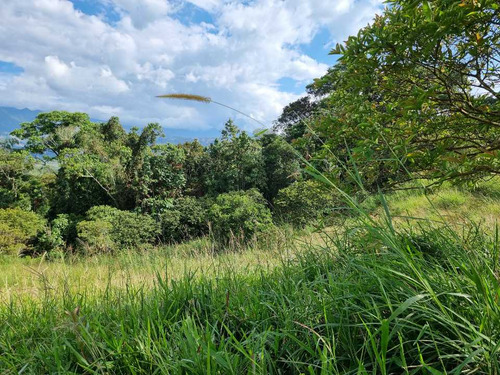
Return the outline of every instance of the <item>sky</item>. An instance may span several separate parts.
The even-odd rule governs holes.
[[[211,104],[159,99],[154,96],[169,93],[185,93],[202,95],[240,110],[269,125],[278,117],[284,106],[302,96],[306,85],[324,74],[329,66],[335,63],[336,57],[328,54],[332,47],[367,24],[384,7],[381,0],[91,0],[0,0],[0,105],[21,108],[87,112],[92,118],[103,119],[118,115],[123,123],[141,127],[151,122],[159,122],[163,127],[203,132],[222,128],[225,121],[231,117],[241,127],[250,131],[262,126],[230,110]]]

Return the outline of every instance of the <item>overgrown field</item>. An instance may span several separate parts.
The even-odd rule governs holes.
[[[500,206],[494,183],[472,192],[447,187],[426,197],[417,192],[388,195],[386,209],[404,217],[393,218],[385,214],[384,203],[369,215],[346,221],[344,227],[330,228],[314,236],[283,231],[265,243],[255,244],[246,250],[219,255],[210,254],[210,243],[204,240],[145,253],[125,253],[116,257],[99,256],[80,259],[25,259],[3,258],[0,317],[0,367],[3,373],[195,373],[203,374],[250,373],[500,373],[499,237],[493,218]],[[480,214],[489,219],[482,223],[468,220]]]
[[[0,143],[0,374],[383,374],[500,374],[500,89],[500,3],[496,0],[385,0],[386,6],[369,24],[330,51],[339,59],[307,87],[304,96],[287,105],[271,129],[240,128],[229,118],[217,139],[205,146],[196,140],[180,144],[161,143],[164,128],[157,122],[126,130],[115,115],[105,122],[94,122],[87,113],[59,111],[39,113],[33,121],[23,123]],[[195,93],[170,93],[159,97],[215,104],[242,115],[256,104],[250,100],[226,104]],[[260,116],[268,112],[251,109]]]

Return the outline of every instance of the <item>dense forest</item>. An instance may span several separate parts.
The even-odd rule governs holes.
[[[116,116],[103,123],[92,122],[87,114],[58,111],[39,114],[33,122],[22,123],[0,147],[0,261],[17,268],[5,277],[7,286],[25,266],[41,280],[40,292],[10,298],[0,312],[9,327],[0,329],[0,370],[39,373],[201,373],[417,374],[500,374],[500,240],[498,222],[500,211],[500,5],[497,0],[390,0],[382,14],[330,52],[339,59],[324,75],[308,85],[306,95],[287,106],[270,128],[249,134],[228,119],[219,138],[206,147],[195,140],[182,144],[158,144],[164,130],[157,123],[126,131]],[[63,281],[51,283],[41,264],[69,269]],[[131,273],[141,267],[156,279],[135,284]],[[124,287],[105,275],[117,270]],[[179,95],[196,100],[197,92]],[[210,253],[198,250],[210,242]],[[81,285],[70,284],[81,273]],[[307,237],[312,231],[322,239]]]

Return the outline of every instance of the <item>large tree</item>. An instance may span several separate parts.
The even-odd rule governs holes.
[[[131,209],[155,189],[152,185],[157,184],[157,176],[162,174],[162,168],[168,171],[168,164],[152,167],[156,162],[154,157],[160,157],[151,148],[162,133],[161,127],[157,124],[149,124],[140,131],[136,128],[127,134],[116,116],[105,123],[92,123],[86,114],[56,111],[39,114],[34,121],[21,124],[20,128],[11,134],[24,141],[26,151],[57,163],[57,177],[54,183],[52,209],[53,213],[73,213],[82,214],[95,205],[109,205],[122,209]]]
[[[327,88],[330,92],[323,102],[329,108],[318,115],[314,130],[326,141],[321,157],[329,159],[336,177],[363,180],[372,187],[392,185],[410,178],[466,181],[493,174],[500,174],[500,59],[499,6],[497,1],[455,0],[418,1],[393,0],[381,16],[376,17],[373,23],[334,49],[332,53],[341,55],[337,64],[323,77],[314,83],[318,91]]]

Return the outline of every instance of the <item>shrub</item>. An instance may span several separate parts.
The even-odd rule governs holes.
[[[126,248],[135,248],[148,243],[153,243],[159,233],[159,224],[152,218],[148,215],[133,212],[123,211],[107,206],[94,206],[87,213],[87,220],[82,222],[77,225],[78,237],[90,246],[102,251],[107,251]]]
[[[77,236],[77,231],[76,227],[78,220],[78,216],[65,214],[60,214],[51,222],[49,227],[46,228],[44,232],[37,237],[36,246],[37,251],[41,253],[43,252],[47,252],[59,249],[62,250],[69,244],[73,244]]]
[[[0,209],[0,254],[6,254],[17,255],[30,250],[32,247],[32,243],[36,237],[44,228],[46,223],[44,219],[35,213],[29,211],[25,211],[18,208],[11,208],[7,209]]]
[[[177,242],[196,238],[204,235],[208,233],[207,214],[206,200],[192,197],[184,197],[174,201],[172,208],[165,210],[160,216],[163,238],[167,241],[173,241]]]
[[[272,217],[264,199],[260,193],[255,189],[245,191],[239,191],[222,194],[216,197],[215,203],[211,205],[209,212],[209,218],[211,222],[213,233],[216,240],[226,243],[233,239],[244,242],[248,241],[258,233],[262,232],[272,227]]]
[[[285,188],[280,190],[274,202],[275,214],[279,221],[289,223],[297,227],[303,227],[311,222],[317,222],[331,216],[333,212],[339,205],[340,200],[335,196],[333,192],[325,187],[319,182],[311,180],[305,181],[298,181]]]
[[[77,224],[78,236],[87,246],[90,251],[88,252],[109,252],[114,250],[117,246],[112,238],[113,226],[110,222],[103,220],[90,220],[81,222]]]
[[[177,242],[179,239],[179,233],[178,235],[179,230],[181,217],[181,213],[177,210],[172,207],[172,208],[166,210],[159,215],[161,230],[162,239],[167,242]]]

